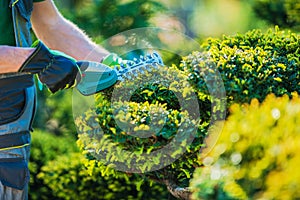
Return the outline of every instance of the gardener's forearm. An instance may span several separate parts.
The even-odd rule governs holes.
[[[29,56],[33,53],[34,49],[35,48],[24,48],[14,47],[10,46],[0,45],[0,74],[5,73],[10,73],[17,72],[22,65]]]
[[[35,3],[32,15],[32,22],[34,31],[38,38],[42,40],[49,48],[58,50],[63,52],[73,57],[78,60],[84,60],[99,61],[108,54],[108,52],[94,43],[79,28],[71,22],[65,19],[59,12],[56,8],[52,1],[47,0],[43,2]],[[47,19],[44,13],[46,12],[47,14]]]
[[[109,53],[107,51],[99,47],[94,43],[78,28],[72,23],[64,19],[63,19],[55,26],[53,31],[49,30],[49,31],[54,33],[50,35],[45,34],[42,40],[46,42],[50,47],[64,52],[78,60],[82,60],[99,61]],[[45,32],[48,33],[48,31]]]

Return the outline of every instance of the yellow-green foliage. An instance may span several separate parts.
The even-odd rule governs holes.
[[[32,134],[31,154],[29,166],[31,175],[29,193],[29,199],[34,200],[46,200],[50,199],[61,200],[73,199],[77,200],[118,199],[130,199],[134,200],[143,199],[155,199],[159,198],[164,199],[168,199],[168,194],[165,188],[159,184],[153,183],[151,189],[149,189],[149,182],[143,179],[138,179],[133,175],[127,176],[121,173],[114,176],[108,176],[109,170],[105,177],[99,166],[102,163],[96,163],[95,160],[89,160],[82,155],[78,151],[74,137],[59,136],[38,130]]]
[[[287,95],[280,98],[270,94],[261,105],[256,99],[251,100],[251,104],[243,105],[234,104],[230,110],[231,113],[219,138],[217,143],[209,153],[202,157],[203,167],[199,168],[194,174],[194,178],[191,184],[194,190],[193,199],[285,199],[300,199],[300,171],[298,170],[300,163],[300,103],[300,99],[296,93],[293,93],[294,96],[291,101]]]
[[[265,33],[259,30],[253,30],[246,33],[233,36],[225,36],[221,39],[208,38],[202,45],[201,51],[196,51],[183,58],[181,66],[174,66],[164,69],[161,73],[154,70],[146,76],[141,76],[129,81],[124,82],[112,88],[96,95],[96,108],[76,122],[82,134],[80,134],[78,144],[90,158],[92,162],[96,157],[108,165],[103,164],[98,166],[105,175],[116,174],[112,168],[118,164],[123,163],[135,172],[144,172],[157,167],[164,167],[159,170],[145,174],[151,178],[164,180],[171,177],[179,186],[187,186],[195,168],[201,164],[197,158],[201,149],[204,145],[203,141],[206,136],[211,120],[224,119],[228,107],[234,103],[249,103],[253,98],[257,98],[261,103],[270,92],[277,96],[287,95],[291,97],[293,91],[300,91],[299,80],[300,76],[299,63],[300,41],[299,35],[291,32],[280,31],[277,26],[275,30],[271,29]],[[179,138],[176,150],[149,158],[145,156],[164,148],[168,143],[169,145],[177,135],[185,136]],[[166,124],[158,131],[151,129],[150,137],[140,138],[132,135],[139,131],[138,136],[143,135],[142,130],[149,134],[149,127],[160,127],[162,121]],[[150,113],[157,113],[157,109],[161,115],[165,114],[164,120],[151,120]],[[198,121],[192,119],[193,115],[197,112],[196,106],[199,106],[200,116]],[[176,161],[169,165],[164,165],[169,158],[174,158],[178,155],[180,156]],[[115,120],[128,125],[129,129],[125,130],[117,124]],[[191,109],[194,113],[186,113],[184,107],[190,105],[195,106]],[[196,104],[191,103],[191,94],[195,94]],[[194,138],[193,142],[189,146],[186,138]],[[151,82],[147,82],[149,77],[156,77]],[[185,100],[181,105],[178,96]],[[180,124],[185,124],[184,129],[178,128]],[[144,155],[135,160],[135,155]],[[95,130],[95,125],[102,129]],[[131,125],[136,128],[130,130]],[[196,131],[192,132],[195,125]],[[111,107],[114,101],[114,109]],[[110,99],[115,96],[119,98]],[[146,83],[140,85],[136,83]]]
[[[34,200],[52,199],[56,199],[56,195],[53,191],[49,186],[50,185],[45,184],[43,179],[37,176],[42,170],[43,166],[47,165],[47,163],[63,155],[68,157],[71,153],[78,152],[78,149],[76,145],[76,141],[73,136],[69,135],[69,137],[65,136],[58,136],[51,133],[39,130],[35,130],[32,134],[32,139],[29,168],[31,176],[30,180],[29,189],[29,199]],[[55,170],[51,172],[55,175]]]
[[[178,70],[173,68],[162,71],[163,75],[153,75],[160,72],[154,70],[143,77],[136,78],[135,81],[126,81],[115,86],[114,93],[118,97],[114,100],[110,100],[111,94],[107,91],[96,95],[96,110],[89,110],[82,119],[78,118],[76,123],[80,132],[78,143],[84,154],[91,155],[104,163],[109,165],[100,164],[97,166],[101,171],[103,175],[119,175],[111,168],[123,166],[122,171],[137,172],[147,172],[151,171],[150,176],[159,179],[163,179],[163,175],[174,173],[183,180],[190,176],[189,170],[193,170],[193,166],[196,162],[197,156],[196,155],[188,155],[187,149],[187,144],[192,141],[190,138],[197,137],[197,122],[190,117],[188,112],[184,109],[192,99],[184,101],[185,105],[181,108],[175,94],[190,97],[191,89]],[[200,149],[200,140],[197,140],[190,151],[196,151]],[[145,84],[143,88],[135,88],[136,82],[144,83],[145,80]],[[176,161],[180,156],[184,159],[189,159],[190,161],[185,163],[180,160]],[[147,82],[147,78],[151,79],[152,75],[157,78],[151,83]],[[130,101],[124,100],[128,94],[132,94]],[[172,84],[163,83],[172,79]],[[161,168],[163,171],[153,171]],[[181,170],[182,166],[187,169]]]
[[[197,91],[199,91],[199,98],[208,94],[203,76],[208,74],[212,76],[217,76],[216,72],[210,72],[210,70],[218,70],[219,74],[222,78],[226,92],[227,102],[230,106],[231,103],[249,103],[251,99],[256,98],[262,101],[268,94],[273,93],[278,96],[289,94],[294,91],[300,91],[299,79],[300,75],[299,67],[300,61],[300,35],[289,31],[281,31],[277,26],[275,30],[271,29],[264,33],[260,30],[253,30],[243,34],[238,34],[234,36],[225,36],[221,39],[209,38],[201,45],[205,52],[195,52],[184,58],[181,66],[187,75]],[[203,101],[206,99],[200,99]]]
[[[100,171],[100,168],[97,168],[97,163],[92,161],[88,162],[86,157],[79,153],[74,153],[69,155],[62,155],[57,159],[50,162],[42,168],[42,172],[37,175],[39,179],[43,180],[43,184],[48,186],[51,190],[52,194],[52,199],[77,200],[102,200],[106,199],[109,200],[113,199],[124,200],[133,200],[144,199],[155,200],[157,197],[166,199],[168,195],[164,188],[160,185],[154,183],[149,191],[149,183],[142,185],[143,180],[138,182],[135,176],[131,176],[129,177],[122,175],[118,177],[105,176],[103,177]]]

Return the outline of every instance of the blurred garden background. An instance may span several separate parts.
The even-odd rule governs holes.
[[[117,171],[99,162],[84,150],[82,146],[87,138],[80,138],[75,127],[72,109],[72,90],[61,91],[53,95],[46,88],[38,91],[38,108],[34,124],[35,130],[32,135],[32,146],[30,168],[31,174],[29,199],[74,199],[78,200],[117,199],[148,200],[153,199],[300,199],[300,174],[297,169],[300,163],[299,151],[300,145],[300,98],[298,94],[300,90],[300,0],[120,0],[54,0],[64,16],[78,25],[98,44],[124,31],[146,27],[157,27],[177,31],[198,42],[198,47],[182,57],[170,56],[163,57],[170,69],[180,71],[190,84],[189,90],[195,92],[202,115],[194,141],[176,162],[157,171],[149,173],[130,174]],[[152,145],[159,149],[176,135],[176,129],[186,116],[178,105],[174,93],[168,88],[153,84],[136,91],[128,105],[133,116],[144,116],[154,108],[160,107],[169,115],[168,122],[161,133],[153,133],[154,142],[150,139],[137,142],[117,128],[115,123],[106,116],[111,116],[110,103],[111,89],[96,95],[97,109],[102,110],[98,117],[110,139],[116,142],[125,139],[121,145],[135,151],[147,151]],[[203,73],[209,73],[212,77],[221,76],[224,85],[226,108],[217,103],[212,107],[215,100],[211,97],[201,77]],[[220,109],[224,111],[217,114],[217,118],[225,119],[224,127],[214,148],[206,154],[202,154],[202,148],[210,138],[208,131],[213,109]],[[218,74],[210,71],[212,64],[218,70]],[[148,112],[139,113],[136,108],[141,108]]]

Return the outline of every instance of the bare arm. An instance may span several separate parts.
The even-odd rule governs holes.
[[[5,73],[10,73],[17,72],[22,65],[29,56],[33,53],[34,49],[35,48],[24,48],[8,46],[4,45],[0,45],[0,74]]]
[[[48,47],[61,51],[73,57],[78,60],[86,60],[95,61],[99,62],[102,58],[108,54],[106,50],[93,43],[92,40],[85,35],[84,32],[77,27],[71,22],[65,19],[59,12],[55,6],[52,0],[47,0],[38,3],[34,3],[34,7],[31,19],[34,31],[38,38],[42,40]],[[19,69],[25,61],[33,52],[35,48],[24,48],[8,46],[4,45],[0,45],[0,74],[7,73],[18,72]]]
[[[63,17],[59,12],[52,0],[46,0],[42,2],[34,3],[34,7],[31,20],[32,21],[33,29],[38,38],[42,40],[49,48],[61,51],[73,57],[78,60],[82,60],[99,61],[108,54],[108,52],[94,43],[92,41],[87,35],[74,24]]]

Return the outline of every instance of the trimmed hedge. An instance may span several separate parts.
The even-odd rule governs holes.
[[[116,152],[113,148],[118,145],[130,150],[132,154],[150,153],[163,147],[166,143],[170,143],[177,134],[182,135],[185,139],[192,135],[194,139],[190,146],[186,140],[182,140],[180,146],[185,147],[177,152],[180,157],[174,162],[155,172],[149,172],[145,174],[149,178],[162,181],[168,179],[183,187],[189,185],[189,181],[193,174],[195,168],[204,164],[198,159],[199,151],[205,145],[204,140],[211,122],[226,118],[226,110],[234,103],[249,103],[254,98],[262,102],[268,94],[273,93],[277,96],[287,95],[291,97],[293,91],[299,91],[300,87],[299,80],[300,73],[299,68],[300,36],[294,33],[282,31],[277,27],[264,33],[259,30],[253,30],[246,33],[233,36],[225,36],[221,39],[209,38],[199,47],[199,51],[192,53],[184,58],[179,66],[172,66],[162,72],[153,72],[148,76],[143,76],[140,81],[146,81],[145,77],[160,77],[158,81],[144,85],[136,90],[130,88],[136,88],[135,82],[126,81],[96,96],[97,110],[88,112],[85,117],[78,119],[77,124],[81,129],[82,133],[79,139],[79,146],[83,149],[85,154],[97,158],[97,152],[108,152],[102,161],[112,163],[123,156],[122,151]],[[159,109],[168,115],[165,119],[167,123],[166,128],[157,132],[153,131],[150,137],[143,139],[131,137],[132,132],[124,131],[117,125],[116,120],[123,121],[128,124],[146,127],[152,121],[146,121],[153,109]],[[195,113],[186,113],[183,107],[178,106],[178,93],[187,99],[195,94],[197,99],[197,105],[201,113],[200,121],[192,120]],[[121,87],[122,92],[116,96],[120,97],[115,105],[119,114],[114,117],[111,107],[111,99],[114,89],[119,91]],[[106,165],[100,164],[100,169],[111,174],[116,174],[113,169],[115,165]],[[185,128],[179,133],[178,125],[183,124],[192,127],[197,126],[197,133]],[[164,162],[167,156],[176,157],[172,154],[155,158],[152,166],[157,162]],[[171,80],[175,82],[167,86],[163,84],[165,80]],[[133,94],[129,100],[124,101],[122,97],[129,94]],[[95,127],[100,127],[103,131],[95,131]],[[144,173],[145,169],[139,168],[140,172]],[[222,80],[224,84],[224,92],[222,88]],[[151,166],[146,162],[146,168]],[[209,82],[211,88],[207,87]],[[178,90],[181,86],[183,90]],[[212,92],[217,98],[213,97]],[[173,128],[168,127],[170,124]],[[129,167],[131,163],[127,163]]]
[[[205,83],[202,78],[204,73],[209,73],[210,66],[214,65],[222,78],[226,92],[227,100],[228,105],[235,103],[249,103],[251,99],[256,98],[261,101],[265,98],[268,93],[273,93],[277,96],[281,96],[285,94],[291,96],[291,92],[296,91],[300,91],[300,86],[299,82],[300,74],[299,68],[300,58],[300,36],[295,33],[282,31],[276,26],[275,30],[270,29],[266,34],[259,30],[250,31],[244,34],[238,34],[234,36],[225,36],[221,39],[208,38],[202,45],[203,52],[195,52],[184,58],[183,59],[182,67],[184,71],[190,78],[189,80],[193,83],[195,90],[200,92],[200,96],[204,96],[201,94],[205,89]]]
[[[188,135],[193,136],[197,128],[197,122],[190,117],[188,112],[181,109],[175,94],[182,89],[185,90],[187,97],[192,89],[187,85],[179,86],[182,82],[172,83],[172,91],[166,86],[155,83],[147,83],[146,78],[151,78],[154,73],[163,73],[163,75],[157,75],[155,81],[163,83],[167,79],[175,75],[179,79],[185,77],[177,72],[173,67],[163,72],[157,71],[153,71],[145,76],[136,78],[136,82],[145,81],[145,87],[139,88],[135,91],[135,82],[126,81],[117,85],[113,89],[121,93],[113,94],[118,96],[117,101],[112,104],[110,100],[112,95],[112,91],[106,91],[96,96],[96,110],[91,110],[83,117],[76,121],[78,127],[80,131],[78,143],[84,154],[93,158],[95,157],[107,165],[102,164],[99,162],[98,166],[104,175],[113,175],[117,176],[120,172],[115,171],[113,167],[125,166],[121,170],[130,172],[141,173],[147,172],[146,177],[153,179],[162,180],[164,176],[178,176],[183,177],[182,182],[190,175],[188,170],[183,170],[182,167],[193,170],[197,157],[186,154],[186,145],[189,139]],[[122,101],[129,94],[133,94],[129,101]],[[199,150],[200,145],[196,142],[192,148]],[[134,137],[137,133],[140,137],[144,134],[149,136],[144,138]],[[179,162],[183,159],[190,159],[189,163]],[[161,170],[160,163],[167,163],[167,165]],[[165,145],[168,145],[168,149],[164,150]],[[177,157],[178,161],[172,163]],[[180,157],[181,153],[184,158]],[[188,185],[188,181],[184,184]]]
[[[294,98],[290,99],[286,94],[284,97],[275,97],[275,95],[269,95],[263,103],[259,103],[257,99],[253,99],[250,104],[234,104],[230,110],[230,116],[226,122],[223,130],[217,143],[212,150],[206,157],[202,159],[204,166],[196,170],[191,185],[193,189],[193,199],[300,199],[300,174],[297,169],[300,163],[300,134],[299,118],[300,110],[300,97],[294,92]]]

